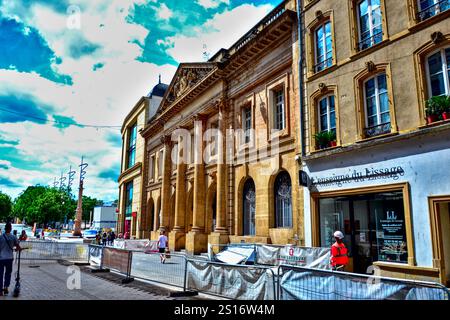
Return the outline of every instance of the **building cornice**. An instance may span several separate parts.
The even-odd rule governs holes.
[[[142,163],[141,162],[137,162],[134,166],[122,172],[119,177],[118,180],[119,185],[121,185],[124,181],[121,180],[125,179],[123,178],[133,173],[137,175],[141,174],[142,167]]]
[[[132,119],[134,114],[141,108],[145,108],[144,109],[148,106],[149,98],[144,96],[142,96],[135,105],[125,118],[123,122],[121,130],[121,134],[123,135],[125,131],[129,124],[130,120],[131,119]]]

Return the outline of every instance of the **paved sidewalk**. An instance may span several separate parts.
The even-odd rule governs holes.
[[[141,283],[122,285],[118,276],[108,275],[106,279],[99,275],[90,274],[86,267],[80,267],[81,273],[80,272],[81,285],[80,289],[69,290],[67,282],[72,273],[68,273],[68,266],[60,264],[56,262],[38,262],[39,268],[26,263],[21,265],[21,295],[17,298],[13,298],[12,293],[15,283],[15,264],[11,283],[9,296],[0,297],[0,301],[17,299],[22,300],[175,300],[174,298],[170,298],[167,293],[159,290],[152,290],[152,288]]]

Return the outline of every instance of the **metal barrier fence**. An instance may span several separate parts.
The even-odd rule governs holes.
[[[350,273],[299,267],[284,265],[278,267],[278,299],[281,300],[449,300],[450,291],[447,288],[437,283],[399,279]]]
[[[185,290],[193,290],[210,294],[231,299],[248,300],[276,300],[276,281],[275,274],[271,268],[258,266],[234,265],[207,261],[187,259],[186,280]]]
[[[186,262],[187,261],[185,256],[180,254],[170,254],[170,258],[166,259],[164,264],[160,262],[159,253],[149,252],[150,253],[145,253],[137,251],[133,251],[131,274],[134,278],[139,278],[182,288],[184,287],[185,278]]]
[[[78,262],[84,262],[88,261],[88,245],[83,243],[63,243],[48,241],[21,241],[20,246],[27,250],[23,250],[21,254],[21,260],[37,261],[48,260],[68,260]]]
[[[287,265],[281,265],[274,268],[266,266],[228,264],[192,258],[188,256],[179,254],[171,254],[164,264],[160,262],[159,254],[90,245],[89,250],[89,262],[100,267],[99,271],[109,267],[128,277],[124,281],[132,281],[133,277],[178,287],[185,291],[196,291],[231,299],[260,300],[449,300],[450,294],[449,290],[440,284],[428,282],[408,280],[340,272]]]

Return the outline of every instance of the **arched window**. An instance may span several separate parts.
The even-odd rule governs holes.
[[[255,218],[256,198],[254,181],[252,179],[248,179],[244,184],[243,195],[243,235],[256,235]]]
[[[291,178],[287,172],[283,171],[284,172],[279,173],[275,181],[274,191],[275,193],[275,228],[288,228],[292,227],[292,189]]]

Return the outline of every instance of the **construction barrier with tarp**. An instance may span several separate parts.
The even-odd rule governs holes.
[[[249,264],[273,266],[277,266],[283,264],[308,267],[322,269],[331,269],[330,262],[330,249],[317,247],[299,247],[291,245],[282,246],[261,244],[255,244],[235,243],[226,245],[213,245],[209,244],[210,260],[220,262],[234,264]],[[214,251],[220,251],[216,254],[213,254]]]
[[[275,277],[272,269],[265,267],[256,267],[241,265],[222,264],[213,262],[187,259],[186,286],[186,290],[194,290],[232,299],[249,300],[276,300],[276,292]]]
[[[449,289],[436,283],[381,277],[290,265],[283,265],[273,267],[258,265],[229,264],[197,259],[181,254],[171,254],[171,258],[163,265],[160,261],[159,254],[119,249],[100,246],[90,246],[90,264],[97,265],[100,258],[100,269],[110,268],[126,276],[124,282],[132,280],[131,276],[182,288],[187,293],[195,291],[231,299],[258,300],[409,300],[449,300]]]
[[[279,300],[449,300],[449,290],[440,284],[430,282],[416,281],[350,273],[282,265],[278,269],[278,296]]]
[[[138,251],[144,251],[148,249],[150,247],[155,246],[152,244],[156,242],[146,239],[148,240],[133,240],[119,239],[115,239],[113,245],[115,248],[122,249]]]

